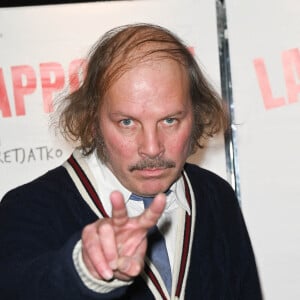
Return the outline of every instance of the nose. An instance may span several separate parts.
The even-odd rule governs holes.
[[[164,142],[162,137],[160,133],[158,128],[145,129],[145,127],[141,133],[139,147],[139,155],[143,157],[153,158],[160,157],[164,152]]]

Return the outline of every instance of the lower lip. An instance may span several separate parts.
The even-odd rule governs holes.
[[[158,168],[154,169],[143,169],[138,171],[142,176],[149,177],[156,177],[161,175],[165,170],[166,169],[161,168]]]

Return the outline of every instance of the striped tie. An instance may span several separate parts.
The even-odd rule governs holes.
[[[172,276],[170,264],[165,240],[162,234],[156,225],[149,230],[148,235],[148,244],[147,255],[155,266],[159,272],[168,290],[169,294],[171,294],[172,280]],[[144,197],[133,194],[130,197],[131,200],[138,201],[143,201],[145,209],[149,207],[154,198],[152,197]]]

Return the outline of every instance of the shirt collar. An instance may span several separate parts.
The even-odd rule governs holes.
[[[184,181],[183,176],[179,176],[181,177],[170,187],[170,189],[172,192],[167,198],[166,210],[169,206],[171,208],[173,202],[177,203],[181,208],[182,208],[190,215],[191,212],[190,209],[189,205],[186,198],[185,191],[185,185]]]
[[[86,162],[96,180],[97,184],[96,189],[99,197],[106,211],[110,214],[111,210],[111,204],[109,198],[110,194],[114,191],[120,191],[123,195],[126,203],[127,203],[132,192],[125,188],[117,178],[112,172],[98,157],[95,150],[91,155],[85,157]],[[166,210],[170,210],[177,204],[190,214],[190,208],[187,202],[185,194],[185,187],[182,175],[176,182],[174,182],[170,188],[171,192],[167,197]]]

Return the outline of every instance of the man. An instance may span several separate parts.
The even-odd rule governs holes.
[[[1,202],[0,217],[0,299],[165,299],[262,299],[253,253],[243,219],[233,191],[227,183],[216,175],[199,167],[185,163],[187,158],[203,140],[221,129],[224,121],[220,99],[205,79],[193,57],[181,41],[166,29],[148,24],[137,24],[117,28],[105,34],[91,51],[85,79],[81,87],[65,99],[60,121],[63,134],[68,138],[78,142],[78,148],[63,166],[58,167],[30,183],[9,192]],[[159,235],[160,245],[164,245],[166,257],[157,263],[156,259],[162,255],[155,252],[152,239],[155,231]]]

